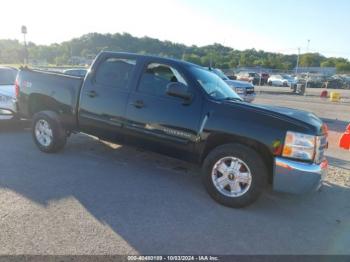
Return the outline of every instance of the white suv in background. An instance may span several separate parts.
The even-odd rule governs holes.
[[[273,86],[279,86],[292,87],[297,84],[297,80],[293,77],[289,75],[285,74],[276,74],[270,76],[267,81],[268,85]]]
[[[0,120],[10,120],[15,118],[16,116],[17,109],[16,102],[16,98],[15,81],[18,71],[17,69],[10,67],[0,67]]]

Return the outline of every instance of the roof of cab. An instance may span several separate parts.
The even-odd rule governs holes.
[[[137,57],[149,59],[154,59],[165,62],[173,62],[188,66],[193,66],[200,67],[199,65],[185,61],[173,58],[164,57],[153,55],[148,55],[140,54],[125,52],[104,51],[103,51],[98,55],[123,55],[137,58]]]

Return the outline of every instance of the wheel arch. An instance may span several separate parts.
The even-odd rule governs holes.
[[[256,140],[249,138],[235,135],[227,134],[211,134],[208,138],[205,145],[200,161],[202,163],[211,151],[219,146],[231,143],[235,143],[243,145],[251,148],[259,154],[262,158],[266,166],[269,176],[269,182],[272,183],[273,165],[273,154],[266,145]]]
[[[59,113],[55,105],[56,104],[55,100],[47,96],[39,94],[31,94],[28,101],[28,112],[30,116],[31,117],[32,117],[37,113],[44,111],[49,112],[54,112],[58,115]]]

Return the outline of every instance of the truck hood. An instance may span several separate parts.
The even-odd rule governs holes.
[[[238,103],[237,102],[234,104],[241,106],[250,111],[254,111],[259,114],[262,114],[269,117],[273,117],[289,123],[294,125],[302,127],[312,131],[312,134],[316,135],[320,135],[326,132],[324,128],[323,121],[314,114],[306,111],[295,109],[284,107],[274,106],[260,105],[256,104]]]
[[[14,98],[15,98],[15,86],[13,85],[0,85],[0,95],[3,95],[8,96]]]
[[[284,107],[274,106],[270,106],[260,105],[259,107],[266,109],[273,112],[277,112],[278,113],[295,119],[312,125],[317,127],[322,126],[323,123],[321,119],[320,119],[314,114],[306,111],[295,109]]]

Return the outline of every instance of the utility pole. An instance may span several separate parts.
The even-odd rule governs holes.
[[[295,73],[297,76],[298,72],[299,63],[300,55],[300,48],[298,48],[297,65],[296,63]]]
[[[213,55],[211,51],[210,54],[210,58],[209,69],[211,70],[212,69],[212,65],[213,61],[212,62],[213,58]]]
[[[309,53],[310,41],[310,39],[308,39],[307,42],[307,48],[306,53]]]
[[[260,73],[259,82],[259,86],[261,86],[262,78],[262,68],[260,64]]]
[[[310,72],[309,67],[310,66],[308,63],[307,68],[307,74],[305,88],[306,89],[308,85],[309,77],[309,72],[310,74],[309,70]],[[309,53],[310,39],[308,39],[307,42],[307,51],[306,49],[307,53]]]
[[[23,34],[24,42],[24,64],[26,65],[28,62],[28,53],[26,40],[27,28],[27,27],[23,25],[21,28],[21,33]]]

